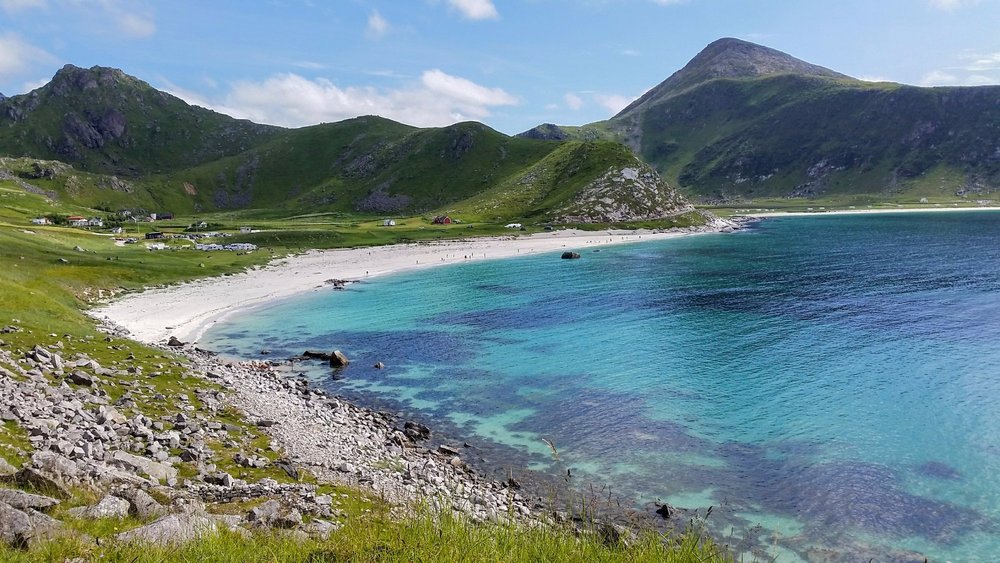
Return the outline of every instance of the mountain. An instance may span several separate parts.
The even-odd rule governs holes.
[[[722,39],[709,45],[685,66],[609,120],[580,127],[543,126],[521,135],[537,138],[602,138],[622,141],[689,197],[706,202],[741,201],[762,197],[844,198],[950,197],[992,193],[1000,188],[1000,86],[924,88],[896,84],[864,82],[802,61],[778,51],[736,39]]]
[[[0,99],[0,153],[62,161],[89,172],[138,177],[142,175],[186,168],[242,152],[279,134],[282,129],[232,118],[207,109],[192,106],[116,69],[96,66],[88,69],[67,65],[58,71],[49,83],[27,94]]]
[[[322,212],[404,215],[462,209],[470,219],[512,219],[531,217],[540,221],[588,222],[648,220],[689,211],[688,203],[655,173],[617,142],[557,142],[506,136],[480,123],[468,122],[440,128],[415,128],[373,115],[297,129],[260,125],[190,105],[114,68],[81,69],[67,64],[47,85],[27,94],[0,101],[0,156],[0,179],[11,179],[24,189],[92,207],[185,213],[221,210],[262,210],[289,215]],[[531,190],[532,198],[509,198],[504,195],[510,186]],[[462,202],[494,201],[487,209]]]
[[[808,63],[771,48],[732,38],[722,38],[708,45],[683,68],[633,102],[619,113],[615,118],[622,118],[640,111],[665,99],[714,79],[737,79],[756,78],[787,74],[802,76],[813,76],[834,79],[851,79],[849,77],[819,66]]]

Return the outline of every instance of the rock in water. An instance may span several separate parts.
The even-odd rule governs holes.
[[[582,257],[579,253],[569,251],[565,251],[561,256],[562,259],[578,259]]]
[[[331,353],[329,362],[331,367],[343,367],[347,366],[350,362],[348,358],[339,350],[335,350]]]

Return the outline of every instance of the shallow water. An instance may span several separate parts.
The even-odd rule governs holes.
[[[844,559],[904,559],[916,551],[933,559],[990,560],[1000,547],[1000,348],[994,342],[1000,323],[1000,212],[771,218],[742,233],[693,237],[584,251],[582,260],[560,260],[557,254],[457,265],[382,278],[257,309],[214,328],[200,341],[203,347],[250,358],[266,347],[274,358],[290,357],[306,349],[341,349],[355,361],[334,382],[323,369],[313,375],[333,392],[387,404],[453,425],[464,434],[517,448],[537,470],[565,471],[610,484],[641,502],[659,499],[683,506],[715,506],[715,526],[757,539],[782,561],[820,558],[833,549]],[[542,436],[557,444],[562,464],[555,463]],[[375,360],[387,364],[385,371],[370,368]]]

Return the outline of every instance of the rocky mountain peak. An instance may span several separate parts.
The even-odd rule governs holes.
[[[719,78],[753,78],[784,74],[791,74],[839,79],[851,79],[849,77],[820,66],[808,63],[777,50],[750,42],[732,38],[723,38],[710,43],[681,69],[620,112],[616,117],[622,117],[639,108],[669,97],[702,83]]]
[[[83,92],[100,88],[112,88],[124,86],[150,88],[147,84],[125,73],[119,69],[108,67],[94,66],[88,69],[81,68],[71,64],[67,64],[57,71],[49,85],[53,93],[57,95],[66,95],[76,92]]]

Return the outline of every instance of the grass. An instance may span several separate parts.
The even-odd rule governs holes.
[[[409,519],[393,520],[380,516],[351,518],[327,539],[302,539],[282,532],[257,532],[247,535],[224,531],[208,535],[182,546],[163,547],[123,544],[111,541],[110,536],[137,523],[128,521],[96,521],[80,527],[101,541],[91,543],[66,538],[45,542],[27,551],[0,548],[0,560],[15,562],[67,560],[73,558],[117,562],[245,562],[396,561],[419,562],[461,561],[558,562],[610,562],[614,561],[684,563],[730,561],[711,540],[693,532],[676,540],[650,531],[622,541],[598,527],[583,531],[560,527],[541,526],[530,528],[510,522],[475,524],[446,512],[439,514],[424,510]]]

